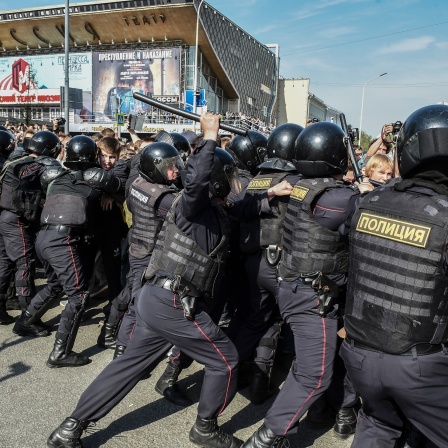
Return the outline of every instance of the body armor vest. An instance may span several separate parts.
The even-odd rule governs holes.
[[[10,211],[30,221],[34,221],[38,216],[40,202],[43,197],[43,192],[40,184],[41,166],[47,164],[45,159],[41,164],[41,157],[35,158],[27,155],[13,160],[7,161],[4,165],[0,176],[2,184],[2,190],[0,198],[0,208]],[[18,176],[26,176],[22,178]],[[32,174],[35,170],[35,175]]]
[[[88,197],[92,189],[83,179],[83,171],[66,172],[50,182],[47,191],[45,204],[42,213],[40,221],[42,225],[61,225],[71,227],[86,227],[88,219],[87,215],[88,201]]]
[[[284,223],[282,246],[282,257],[278,269],[279,276],[287,281],[296,280],[301,274],[319,271],[326,275],[347,273],[348,267],[348,239],[340,235],[338,231],[329,230],[314,220],[312,208],[317,197],[327,190],[338,188],[347,188],[344,184],[331,178],[319,178],[315,179],[303,179],[296,183],[290,197]]]
[[[409,190],[398,192],[392,186],[368,194],[353,217],[350,238],[350,265],[345,322],[348,336],[354,340],[387,353],[398,354],[405,352],[418,343],[440,344],[448,341],[447,329],[448,309],[448,280],[444,267],[448,236],[448,198],[425,189],[425,193]]]
[[[254,253],[271,245],[280,245],[284,218],[286,212],[287,204],[274,197],[270,202],[272,214],[264,213],[253,219],[241,223],[240,240],[240,248],[243,253],[250,254]],[[247,187],[246,194],[253,195],[267,191],[271,187],[283,181],[290,173],[288,172],[269,172],[267,173],[259,174],[252,179]]]
[[[168,214],[157,239],[149,265],[145,273],[145,278],[150,279],[160,270],[171,274],[175,277],[179,277],[193,286],[199,294],[205,297],[213,297],[215,283],[222,270],[222,266],[228,251],[228,236],[224,229],[229,229],[227,222],[227,216],[222,208],[211,202],[219,217],[222,237],[217,246],[208,254],[193,240],[178,228],[176,224],[176,212],[177,204],[181,197],[180,193],[175,200]]]
[[[132,214],[133,224],[130,241],[129,251],[132,256],[136,258],[141,259],[149,255],[153,252],[154,247],[157,236],[163,223],[161,219],[156,216],[155,205],[160,196],[167,193],[175,193],[177,190],[173,187],[151,183],[139,176],[133,183],[129,191],[127,201],[128,209]]]

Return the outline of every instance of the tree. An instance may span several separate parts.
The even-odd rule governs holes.
[[[363,130],[362,133],[360,140],[360,145],[364,152],[366,152],[367,151],[369,146],[373,139],[373,137],[365,132]]]
[[[21,117],[24,122],[28,126],[35,117],[35,115],[39,107],[39,103],[34,102],[32,99],[35,95],[37,100],[38,96],[38,91],[37,70],[33,68],[33,66],[29,64],[26,75],[27,79],[27,85],[26,94],[27,100],[21,110]]]

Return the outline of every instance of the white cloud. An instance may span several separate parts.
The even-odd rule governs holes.
[[[278,29],[279,25],[277,24],[270,24],[272,25],[267,25],[263,27],[254,29],[253,32],[253,33],[258,35],[259,34],[270,32],[276,29]]]
[[[356,33],[357,30],[353,27],[346,26],[342,26],[340,27],[328,28],[318,33],[317,36],[322,37],[324,37],[328,39],[333,39],[344,35]]]
[[[422,36],[414,38],[408,39],[380,48],[376,53],[383,54],[398,53],[418,51],[427,48],[431,44],[435,42],[435,38],[431,36]]]
[[[436,47],[442,50],[448,50],[448,41],[443,41],[445,42],[438,42],[436,43]]]

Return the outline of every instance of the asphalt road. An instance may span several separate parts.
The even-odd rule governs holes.
[[[93,308],[88,310],[75,344],[75,350],[92,358],[92,364],[83,367],[52,369],[46,367],[45,362],[53,346],[54,334],[45,338],[30,338],[18,337],[12,333],[12,325],[0,327],[0,448],[46,448],[46,439],[65,417],[69,416],[80,395],[96,376],[112,359],[112,350],[99,349],[96,345],[100,322],[103,318],[102,307],[106,303],[101,300],[92,300]],[[121,403],[108,415],[100,421],[92,431],[83,435],[84,448],[142,448],[195,447],[188,441],[188,432],[195,420],[203,373],[201,366],[195,363],[181,374],[179,384],[195,402],[185,409],[171,404],[154,391],[154,384],[166,366],[162,361],[149,379],[141,381]],[[259,407],[252,405],[242,389],[219,419],[219,425],[245,441],[260,425],[275,396]],[[301,423],[298,434],[289,438],[291,448],[349,448],[352,438],[341,440],[333,432],[331,427],[317,428],[310,425],[305,418]],[[61,307],[56,303],[44,316],[43,321],[53,325],[56,330]],[[13,316],[18,316],[19,311],[12,311]]]

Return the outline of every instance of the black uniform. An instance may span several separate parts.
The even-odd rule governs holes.
[[[129,173],[129,167],[127,161],[118,160],[115,165],[110,171],[114,176],[120,180],[120,186],[118,190],[112,194],[107,194],[115,199],[110,210],[103,210],[98,202],[95,212],[95,218],[93,228],[93,235],[98,248],[101,252],[108,288],[108,294],[111,302],[122,290],[121,274],[122,262],[122,252],[121,248],[122,240],[126,235],[127,231],[127,227],[123,219],[122,212],[120,206],[124,201],[125,184]]]
[[[2,180],[2,190],[0,198],[0,207],[2,211],[0,217],[0,231],[3,235],[7,256],[17,267],[15,282],[17,293],[22,309],[26,309],[31,299],[35,293],[34,280],[35,260],[34,245],[36,234],[39,229],[39,221],[41,209],[41,200],[45,197],[40,182],[40,177],[48,166],[60,167],[60,163],[51,157],[43,156],[34,157],[25,155],[9,162]],[[10,270],[7,265],[1,264],[0,279],[7,276],[3,269]]]
[[[296,431],[300,419],[311,405],[325,390],[331,381],[333,361],[336,353],[336,338],[339,309],[340,304],[337,298],[324,307],[323,303],[319,303],[317,290],[322,281],[331,285],[331,295],[336,296],[335,291],[345,284],[348,265],[348,239],[339,233],[339,227],[353,211],[356,198],[360,196],[357,190],[331,178],[301,179],[295,184],[286,212],[282,244],[282,257],[278,267],[279,279],[278,302],[282,317],[290,326],[294,336],[296,356],[292,367],[279,394],[269,411],[265,420],[265,426],[278,436],[284,436]],[[312,285],[313,280],[317,280],[318,284]],[[323,274],[322,278],[318,276],[319,272]]]
[[[403,431],[405,417],[438,447],[448,446],[448,436],[446,430],[448,415],[447,393],[448,351],[446,347],[448,340],[447,324],[448,318],[446,294],[448,285],[447,248],[448,232],[446,226],[448,215],[446,188],[443,194],[436,192],[437,186],[432,189],[421,186],[400,187],[400,183],[372,191],[364,198],[351,223],[351,266],[348,285],[345,323],[347,338],[340,351],[351,378],[364,403],[359,414],[357,430],[352,447],[374,446],[393,447]]]
[[[8,324],[13,322],[13,318],[7,314],[7,307],[6,303],[8,290],[15,271],[15,263],[11,260],[9,258],[6,251],[5,243],[3,237],[0,232],[0,324]],[[4,154],[0,153],[0,172],[7,159]]]
[[[245,268],[249,280],[250,302],[248,306],[249,312],[246,319],[237,329],[231,328],[231,337],[237,349],[241,362],[251,359],[256,349],[256,362],[258,367],[265,375],[270,376],[281,325],[279,319],[275,298],[277,290],[277,284],[276,265],[279,259],[284,217],[290,196],[274,197],[270,204],[271,208],[270,213],[263,213],[259,216],[247,222],[241,223],[240,236],[240,249],[246,255]],[[300,177],[292,164],[280,159],[271,159],[263,164],[261,172],[251,180],[246,191],[247,197],[267,190],[271,187],[285,180],[294,185]]]
[[[132,214],[132,220],[133,224],[129,235],[130,288],[129,301],[124,300],[114,301],[108,321],[112,324],[118,324],[121,315],[126,311],[120,326],[117,339],[119,345],[126,347],[131,336],[136,320],[134,302],[141,288],[141,279],[144,271],[148,265],[150,257],[154,248],[156,239],[164,219],[174,200],[177,189],[169,186],[150,183],[140,176],[132,184],[126,201],[129,210]]]
[[[47,284],[32,300],[27,309],[28,324],[32,324],[37,318],[43,315],[52,299],[57,297],[62,290],[67,294],[68,302],[62,313],[55,340],[67,344],[66,354],[70,353],[88,297],[88,282],[92,269],[88,255],[89,251],[85,244],[90,241],[93,209],[104,191],[115,192],[120,185],[119,180],[109,175],[104,177],[104,171],[99,168],[90,168],[85,171],[70,172],[60,166],[46,170],[42,177],[42,185],[46,188],[47,198],[41,217],[42,226],[36,240],[36,252],[44,267],[47,277]],[[16,333],[26,332],[19,320],[14,329]],[[53,365],[51,358],[48,366]]]

